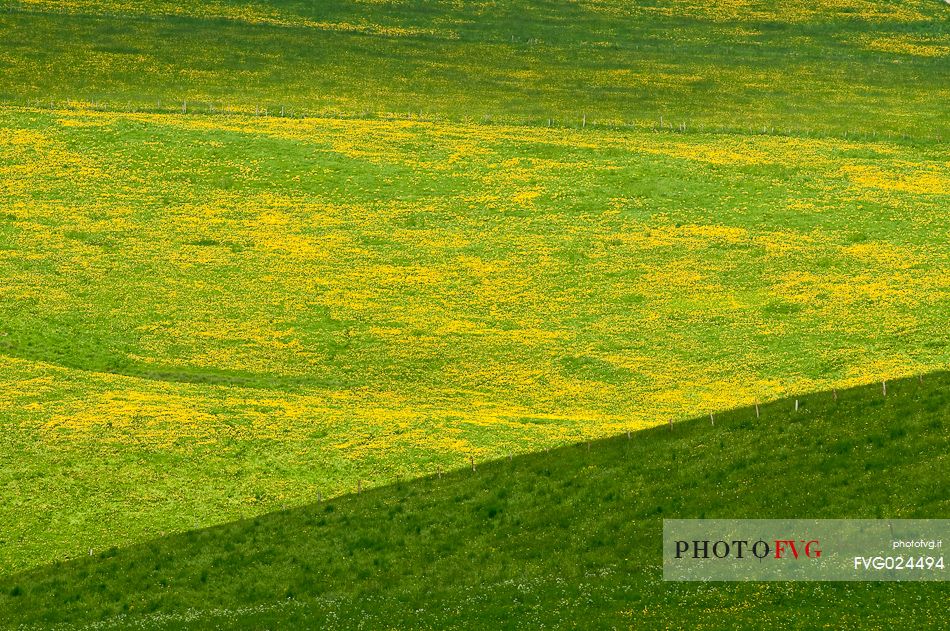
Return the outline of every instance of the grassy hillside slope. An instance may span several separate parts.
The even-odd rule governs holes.
[[[338,113],[349,115],[395,113],[474,120],[580,125],[585,116],[588,122],[654,126],[661,123],[709,129],[769,129],[946,139],[950,126],[943,106],[950,98],[950,8],[940,0],[810,0],[786,4],[765,0],[581,0],[509,0],[482,2],[336,0],[331,2],[220,0],[196,3],[172,1],[8,0],[0,17],[0,98],[19,105],[78,101],[110,108],[179,111],[235,110],[293,114]]]
[[[749,408],[718,415],[712,427],[708,417],[613,438],[485,464],[471,469],[395,485],[250,520],[183,534],[35,570],[0,581],[0,619],[9,624],[95,623],[95,629],[262,628],[496,628],[500,626],[580,628],[724,628],[791,628],[884,629],[913,620],[913,628],[944,628],[947,585],[914,583],[829,583],[679,584],[662,582],[660,552],[662,518],[950,518],[947,472],[950,468],[950,376],[943,374],[890,383],[886,399],[878,385],[804,397],[797,413],[790,399],[761,406],[761,419]]]
[[[596,130],[531,130],[519,127],[433,123],[9,110],[0,114],[3,286],[0,296],[0,455],[6,462],[0,481],[11,501],[0,505],[4,534],[0,565],[6,571],[308,502],[318,493],[329,496],[484,459],[525,452],[803,392],[926,372],[950,365],[946,314],[950,311],[949,178],[942,148],[864,141]]]
[[[638,2],[226,2],[37,0],[0,3],[0,469],[0,574],[296,505],[486,459],[532,451],[784,396],[945,369],[950,365],[946,315],[950,310],[950,181],[946,143],[950,47],[945,6],[936,1],[813,0],[791,6],[757,0]]]

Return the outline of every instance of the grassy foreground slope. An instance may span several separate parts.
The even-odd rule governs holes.
[[[289,119],[9,109],[0,114],[0,251],[3,279],[0,304],[0,483],[8,500],[0,504],[0,565],[4,572],[310,501],[467,463],[610,434],[783,396],[927,372],[948,366],[950,180],[942,147],[887,142],[596,129],[572,130],[380,120]]]
[[[4,0],[0,14],[0,98],[17,105],[71,101],[124,110],[144,108],[157,111],[267,110],[272,114],[417,114],[454,119],[580,125],[585,117],[589,123],[685,125],[705,129],[769,129],[946,139],[950,127],[944,106],[950,99],[950,8],[940,0],[806,0],[787,4],[768,0],[620,0],[382,1],[218,0],[207,2],[108,0]]]
[[[718,415],[711,427],[708,417],[604,440],[479,465],[477,471],[461,470],[218,527],[191,532],[40,569],[0,580],[0,619],[10,625],[95,624],[94,629],[332,628],[664,628],[786,628],[885,629],[911,621],[915,629],[945,628],[948,589],[945,583],[830,583],[679,584],[662,582],[660,551],[662,518],[949,518],[950,376],[943,374],[890,383],[886,399],[879,384],[803,398],[798,412],[790,399],[761,406],[761,419],[749,408]]]

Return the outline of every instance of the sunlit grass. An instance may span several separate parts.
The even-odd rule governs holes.
[[[438,123],[394,119],[352,120],[6,109],[0,116],[0,261],[0,405],[4,482],[17,500],[0,506],[6,539],[0,562],[12,569],[309,501],[480,460],[540,449],[789,395],[931,371],[948,364],[948,170],[943,146],[882,141]]]

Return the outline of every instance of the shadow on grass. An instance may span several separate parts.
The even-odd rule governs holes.
[[[950,374],[944,372],[891,382],[875,384],[783,400],[622,435],[432,476],[206,529],[197,530],[38,569],[0,580],[0,620],[23,624],[90,623],[151,628],[278,627],[347,628],[477,628],[563,626],[569,618],[597,628],[632,625],[631,611],[642,625],[704,628],[709,612],[729,612],[735,625],[807,627],[815,621],[845,627],[857,620],[882,627],[911,614],[920,628],[939,627],[940,616],[925,603],[939,603],[939,585],[905,584],[669,584],[661,581],[662,518],[944,518],[950,516],[946,460],[950,409]]]

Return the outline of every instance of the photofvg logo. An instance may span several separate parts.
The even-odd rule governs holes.
[[[950,520],[664,520],[664,581],[780,581],[867,580],[884,581],[907,580],[948,580],[943,555],[943,541],[950,540]]]
[[[768,558],[781,559],[785,558],[797,560],[802,558],[815,559],[822,558],[819,539],[777,539],[769,541],[759,539],[754,541],[744,540],[719,540],[713,541],[705,540],[677,540],[675,543],[677,560],[689,555],[694,559],[723,559],[731,557],[738,559],[753,557],[760,560]]]

